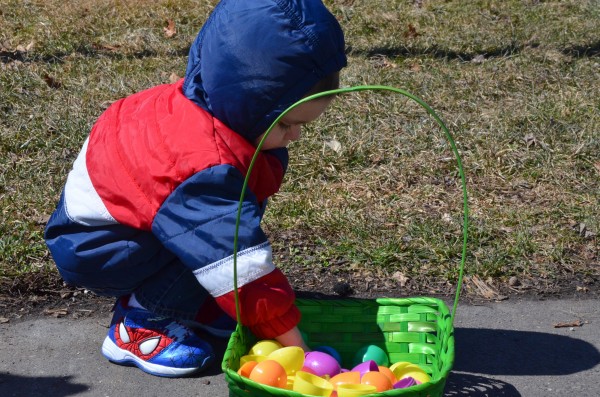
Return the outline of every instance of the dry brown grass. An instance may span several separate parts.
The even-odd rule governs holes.
[[[600,15],[596,1],[474,1],[470,2],[369,0],[332,0],[328,3],[347,33],[349,64],[342,77],[342,85],[383,84],[406,89],[424,99],[437,111],[453,133],[464,162],[470,198],[471,222],[467,272],[495,284],[518,278],[511,288],[524,290],[531,286],[550,289],[567,284],[574,290],[597,287],[600,274],[598,238],[600,231],[600,112],[600,46],[596,33]],[[184,74],[188,48],[215,1],[71,1],[4,1],[0,14],[0,276],[54,270],[42,240],[43,225],[55,205],[68,170],[92,122],[112,100]],[[274,199],[265,221],[283,268],[290,272],[349,269],[358,275],[367,270],[389,280],[398,272],[425,287],[454,280],[461,247],[461,196],[455,161],[439,129],[421,108],[402,97],[386,94],[364,93],[339,96],[327,115],[305,131],[305,139],[292,147],[290,170],[283,191]],[[170,38],[164,33],[170,19],[178,32]]]

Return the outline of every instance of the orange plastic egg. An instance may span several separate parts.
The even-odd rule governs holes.
[[[333,386],[334,390],[337,390],[337,387],[341,384],[360,384],[360,372],[356,371],[351,371],[347,372],[344,372],[334,376],[329,381]]]
[[[392,383],[386,375],[380,372],[376,371],[369,371],[362,376],[361,380],[361,384],[371,385],[376,387],[377,392],[380,392],[392,389],[393,385]]]
[[[379,372],[380,372],[387,376],[390,381],[392,384],[393,385],[397,380],[394,374],[390,369],[390,368],[383,366],[379,366]]]
[[[258,363],[257,361],[248,361],[241,366],[237,372],[240,375],[244,377],[249,378],[250,374],[254,368]]]
[[[255,382],[275,387],[285,388],[287,384],[287,375],[285,370],[281,364],[273,360],[265,360],[256,365],[251,372],[249,378]]]

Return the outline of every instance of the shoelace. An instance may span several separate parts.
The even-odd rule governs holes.
[[[176,321],[173,321],[166,326],[167,334],[171,337],[175,339],[184,339],[188,336],[190,335],[190,330],[182,324]]]

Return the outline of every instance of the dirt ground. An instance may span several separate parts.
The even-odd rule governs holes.
[[[0,278],[0,323],[7,322],[28,316],[72,317],[76,318],[110,312],[114,301],[112,298],[100,297],[81,288],[77,288],[66,285],[55,272],[40,272],[17,278]],[[400,275],[384,275],[366,271],[349,270],[340,265],[339,268],[311,269],[300,267],[287,268],[285,272],[299,297],[343,297],[352,296],[366,298],[385,297],[431,296],[450,299],[455,295],[456,285],[448,282],[412,279],[407,280]],[[486,301],[497,301],[509,299],[526,299],[541,300],[553,298],[580,298],[595,299],[600,297],[600,280],[593,277],[569,277],[550,283],[546,280],[512,279],[505,284],[466,275],[464,282],[460,300],[469,302]]]

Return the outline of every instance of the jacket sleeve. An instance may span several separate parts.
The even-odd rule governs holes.
[[[215,298],[217,302],[231,317],[235,318],[233,246],[240,195],[244,179],[240,171],[229,165],[218,165],[195,174],[175,189],[162,205],[153,220],[152,231],[163,244],[180,258],[185,265],[191,268],[200,284]],[[248,190],[242,205],[238,237],[237,278],[242,323],[250,328],[255,335],[261,338],[271,338],[281,335],[297,325],[301,317],[294,303],[294,293],[285,276],[273,265],[271,246],[260,226],[263,210],[252,192]]]

